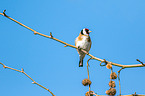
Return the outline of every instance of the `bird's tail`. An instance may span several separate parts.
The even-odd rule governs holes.
[[[83,59],[80,59],[79,63],[79,67],[83,67]]]

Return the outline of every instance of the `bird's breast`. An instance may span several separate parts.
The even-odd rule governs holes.
[[[91,42],[89,37],[85,36],[80,37],[83,39],[81,40],[80,41],[77,37],[76,42],[76,46],[78,47],[79,46],[81,48],[87,50],[85,51],[89,51],[91,46]]]

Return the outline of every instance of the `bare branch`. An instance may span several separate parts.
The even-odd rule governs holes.
[[[53,37],[51,32],[50,31],[50,36],[40,33],[25,25],[19,22],[12,18],[7,15],[6,15],[5,11],[7,10],[4,10],[2,14],[1,12],[0,15],[1,15],[9,19],[22,26],[32,31],[35,35],[39,35],[44,37],[52,39],[65,45],[64,47],[68,47],[67,46],[77,49],[79,49],[79,48],[73,45],[67,43],[58,39]],[[141,67],[145,67],[145,64],[138,59],[136,60],[142,64],[125,65],[120,64],[111,62],[110,64],[116,66],[121,67],[121,68],[118,72],[119,86],[120,92],[120,96],[121,94],[121,89],[120,82],[120,78],[119,74],[120,76],[120,71],[125,68]],[[89,70],[88,66],[89,68],[89,64],[88,62],[92,59],[94,59],[101,62],[101,64],[100,62],[100,66],[106,66],[109,61],[104,60],[106,59],[101,59],[96,57],[92,55],[88,52],[82,49],[80,49],[80,50],[92,58],[88,59],[87,63],[88,79],[90,78],[89,74]],[[48,91],[53,95],[51,96],[55,96],[50,90],[44,87],[36,82],[28,75],[24,72],[24,69],[20,70],[15,69],[10,67],[5,66],[4,64],[0,63],[2,65],[3,65],[4,68],[7,68],[15,71],[20,72],[27,76],[27,77],[33,81],[33,82],[31,83],[36,84],[44,89]],[[94,94],[94,95],[98,96],[102,96],[100,95]],[[113,71],[111,67],[111,69],[111,74]],[[102,63],[106,63],[103,65],[101,65]],[[89,92],[90,90],[90,84],[89,86]]]
[[[38,32],[27,26],[21,23],[10,17],[5,14],[5,9],[3,13],[0,13],[0,15],[4,16],[18,24],[32,31],[33,33],[34,31],[35,36],[37,34],[44,37],[52,39],[61,43],[65,45],[64,47],[68,46],[73,48],[78,49],[76,46],[72,45],[58,39],[53,37],[51,32],[50,35],[51,36],[45,35],[43,34]],[[125,65],[114,63],[112,62],[111,64],[115,66],[127,68],[138,67],[144,67],[144,65],[140,64],[129,65]],[[82,51],[88,55],[92,58],[99,61],[104,62],[104,60],[96,57],[92,55],[86,51],[82,49],[80,50]],[[105,61],[108,62],[110,61]]]
[[[18,70],[4,65],[4,64],[0,62],[1,66],[2,64],[4,68],[7,68],[18,72],[22,73],[27,76],[27,77],[33,81],[32,83],[37,85],[42,88],[48,91],[53,95],[51,96],[55,96],[51,91],[38,83],[33,80],[35,79],[33,79],[28,75],[25,73],[23,67],[22,70]]]

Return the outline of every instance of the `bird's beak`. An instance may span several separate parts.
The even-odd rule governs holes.
[[[92,31],[89,31],[90,34]]]

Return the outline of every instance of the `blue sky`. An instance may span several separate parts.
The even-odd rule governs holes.
[[[145,6],[145,0],[56,0],[22,0],[2,0],[0,4],[0,12],[2,12],[5,8],[7,15],[13,18],[43,34],[49,35],[49,32],[52,32],[53,36],[70,44],[74,45],[74,39],[78,36],[81,29],[86,28],[90,29],[93,32],[90,34],[92,42],[92,47],[90,53],[99,58],[108,60],[117,63],[126,65],[133,64],[139,64],[135,59],[139,59],[145,63],[145,56],[144,58],[145,48]],[[88,91],[88,87],[84,87],[81,83],[83,79],[87,78],[87,72],[86,61],[90,58],[87,55],[84,60],[84,68],[78,68],[79,57],[77,52],[75,49],[68,47],[63,47],[64,45],[57,42],[53,40],[36,35],[32,32],[17,24],[2,16],[0,16],[0,62],[1,62],[10,67],[18,69],[24,68],[24,71],[34,79],[35,81],[49,89],[57,96],[84,96],[87,91]],[[0,70],[0,96],[51,96],[51,94],[45,90],[31,83],[31,80],[22,74],[12,70],[4,69],[1,65]],[[138,94],[145,94],[145,78],[144,74],[145,72],[145,68],[144,67],[140,68],[131,68],[122,70],[120,75],[121,79],[122,94],[133,94],[135,91]],[[109,89],[108,84],[110,80],[110,71],[105,67],[99,66],[99,61],[92,60],[90,63],[90,78],[92,82],[91,88],[95,93],[105,95],[105,91]],[[117,94],[119,94],[119,84],[117,78],[116,82],[116,86]],[[116,72],[121,68],[113,67],[114,72]]]

